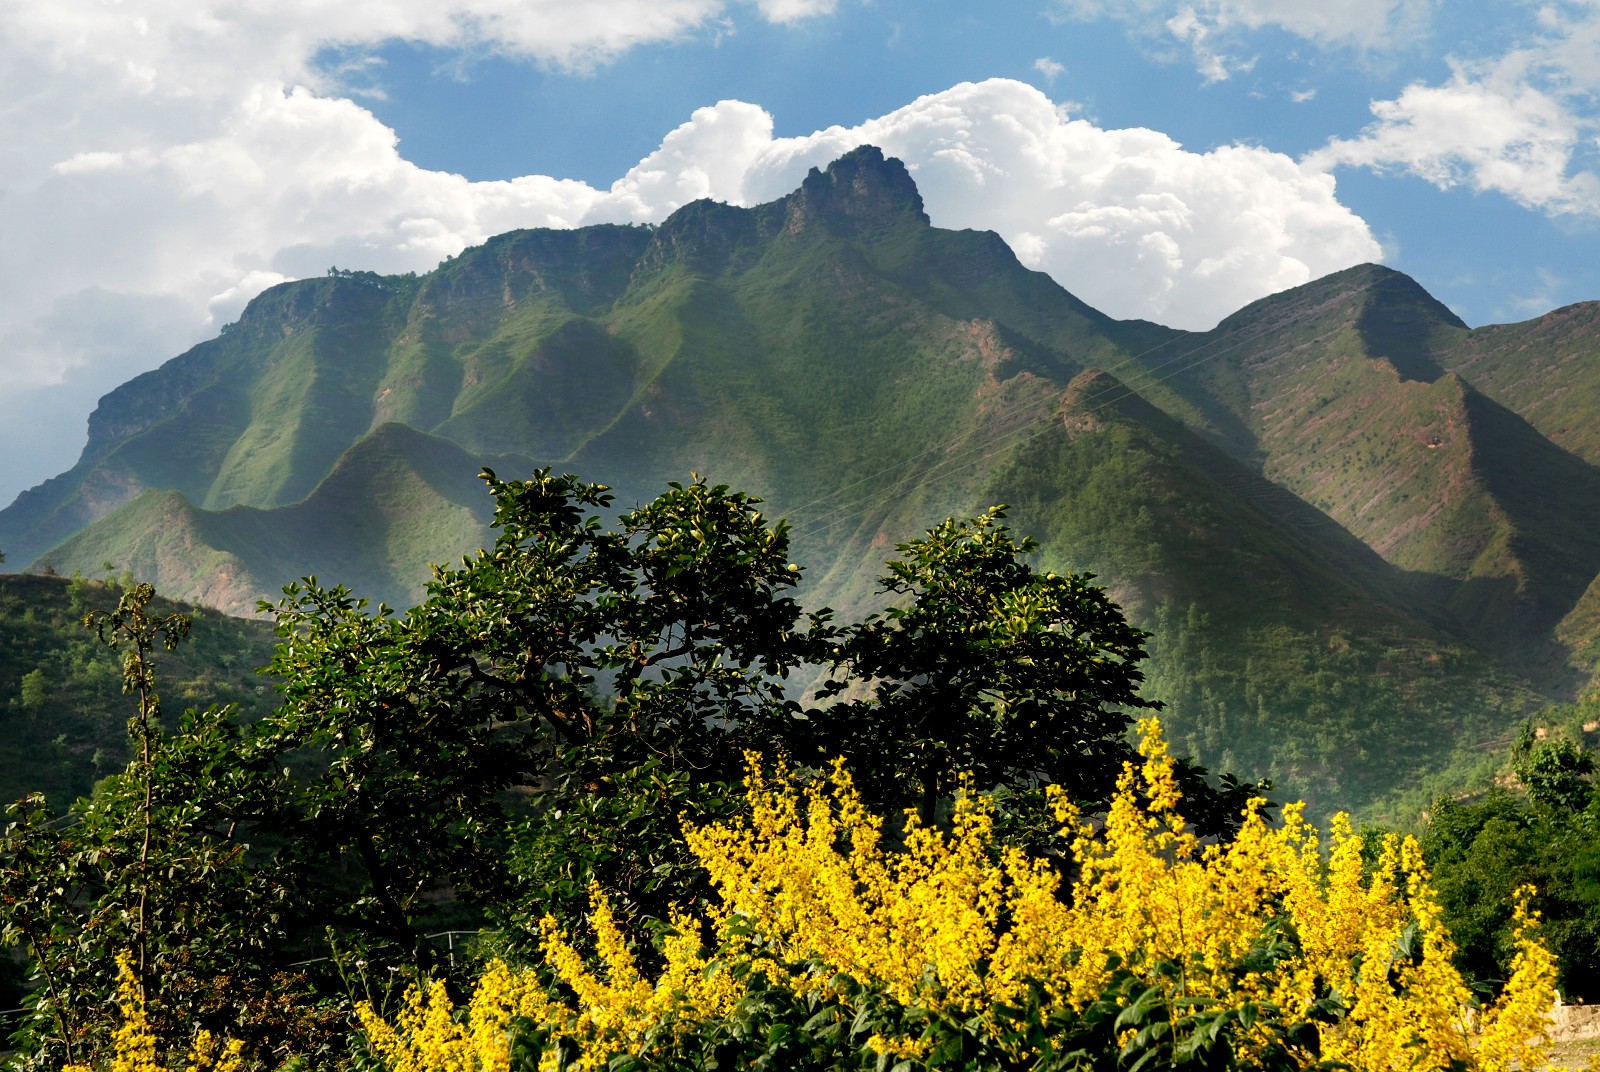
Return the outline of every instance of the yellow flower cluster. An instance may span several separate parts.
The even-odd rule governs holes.
[[[1257,802],[1229,846],[1202,846],[1181,819],[1174,767],[1155,719],[1142,723],[1141,766],[1125,768],[1103,829],[1096,830],[1057,792],[1051,802],[1072,839],[1079,874],[1069,896],[1061,897],[1054,869],[1015,850],[994,848],[990,815],[978,797],[963,788],[948,837],[909,820],[903,852],[884,849],[880,822],[866,814],[842,767],[825,784],[799,794],[782,779],[751,782],[749,825],[696,831],[689,840],[732,911],[750,921],[780,962],[820,961],[912,1006],[990,1018],[1038,986],[1047,1012],[1064,1004],[1080,1010],[1101,996],[1114,968],[1177,968],[1168,997],[1223,1010],[1267,1002],[1298,1019],[1329,991],[1343,997],[1347,1015],[1323,1040],[1322,1057],[1362,1068],[1502,1067],[1536,1062],[1553,993],[1554,962],[1536,940],[1524,897],[1516,972],[1477,1033],[1462,1018],[1470,995],[1451,963],[1452,950],[1415,840],[1387,838],[1370,879],[1362,871],[1364,845],[1342,814],[1333,821],[1331,851],[1325,860],[1299,806],[1290,807],[1279,828],[1268,827]],[[1264,972],[1247,970],[1246,961],[1274,924],[1299,936],[1300,946]],[[880,1039],[882,1052],[905,1054],[907,1040]],[[789,986],[818,988],[824,980],[793,978]]]
[[[168,1072],[169,1065],[159,1057],[159,1043],[148,1019],[144,993],[132,964],[131,956],[125,952],[117,957],[118,982],[117,1002],[122,1019],[112,1038],[109,1072]],[[241,1065],[242,1042],[235,1040],[219,1041],[209,1030],[198,1029],[183,1065],[187,1072],[238,1072]],[[92,1072],[88,1065],[66,1065],[62,1072]]]
[[[411,988],[395,1026],[391,1026],[364,1001],[356,1010],[372,1050],[384,1060],[391,1072],[506,1072],[509,1068],[509,1027],[513,1018],[526,1017],[535,1023],[545,1020],[549,1004],[545,989],[531,972],[512,972],[503,962],[493,961],[478,979],[464,1024],[458,1021],[443,982],[435,982],[428,989]]]
[[[688,841],[724,899],[715,957],[703,957],[697,930],[682,920],[664,952],[667,967],[653,983],[640,975],[602,897],[596,893],[594,923],[602,972],[592,973],[550,920],[545,923],[544,958],[576,1003],[497,963],[483,976],[463,1024],[456,1021],[441,988],[414,994],[396,1029],[364,1009],[367,1035],[394,1072],[505,1069],[508,1023],[520,1014],[577,1052],[577,1068],[599,1069],[617,1054],[647,1055],[652,1047],[726,1015],[739,1000],[749,971],[814,1002],[849,1003],[836,981],[842,974],[902,1007],[990,1027],[993,1039],[1029,1037],[1002,1022],[1029,999],[1042,1003],[1042,1014],[1080,1012],[1103,997],[1116,972],[1131,972],[1172,1010],[1271,1008],[1281,1020],[1300,1021],[1331,999],[1343,1007],[1321,1031],[1320,1059],[1370,1070],[1535,1067],[1543,1063],[1546,1015],[1555,997],[1553,960],[1536,939],[1534,914],[1519,906],[1515,970],[1500,999],[1468,1025],[1468,991],[1451,963],[1452,949],[1415,840],[1386,837],[1373,868],[1363,867],[1365,845],[1344,816],[1335,818],[1326,852],[1297,805],[1273,828],[1253,806],[1236,838],[1226,846],[1202,845],[1181,819],[1174,767],[1156,720],[1142,722],[1141,763],[1125,768],[1109,812],[1098,829],[1057,792],[1050,800],[1075,857],[1078,875],[1065,896],[1051,863],[997,843],[990,806],[966,784],[959,790],[948,834],[908,818],[898,846],[887,845],[882,821],[868,812],[841,764],[825,780],[800,791],[783,771],[747,778],[748,822],[691,830]],[[928,1038],[877,1035],[867,1045],[886,1056],[915,1059],[928,1053]],[[1241,1058],[1272,1040],[1260,1018],[1234,1040]],[[1011,1042],[1021,1062],[1036,1055]],[[1318,1055],[1293,1051],[1307,1065]],[[1279,936],[1272,956],[1260,953]]]
[[[505,1072],[509,1069],[512,1021],[524,1018],[553,1040],[568,1039],[578,1051],[575,1059],[563,1066],[556,1046],[545,1049],[541,1069],[567,1068],[579,1072],[605,1068],[614,1053],[642,1053],[705,1020],[725,1016],[742,992],[725,972],[717,971],[702,957],[699,927],[682,919],[663,949],[667,965],[653,984],[640,973],[604,897],[595,889],[593,923],[602,970],[594,973],[548,917],[541,947],[548,966],[577,1000],[567,1001],[549,991],[532,971],[513,971],[500,960],[492,961],[477,983],[463,1022],[456,1014],[442,983],[410,990],[396,1024],[391,1026],[365,1002],[356,1009],[370,1045],[392,1072]]]

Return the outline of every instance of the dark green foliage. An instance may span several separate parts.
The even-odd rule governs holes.
[[[116,956],[126,954],[137,972],[155,1031],[170,1041],[204,1025],[262,1045],[281,1024],[263,1022],[260,1005],[285,994],[285,979],[267,967],[286,934],[281,921],[290,904],[273,868],[249,861],[251,819],[271,810],[281,793],[280,774],[239,762],[243,732],[229,707],[186,712],[173,735],[163,733],[151,659],[157,646],[173,649],[191,626],[180,613],[152,614],[153,589],[141,584],[124,593],[113,612],[85,614],[85,620],[110,647],[124,646],[124,690],[139,697],[127,730],[136,753],[123,772],[101,781],[94,794],[58,817],[39,794],[26,797],[7,809],[11,820],[0,843],[0,901],[7,905],[0,941],[27,951],[37,984],[15,1041],[40,1068],[83,1059],[104,1043],[113,1025]]]
[[[149,586],[135,588],[109,617],[94,616],[103,638],[130,646],[124,682],[140,694],[129,767],[60,820],[35,796],[17,806],[0,855],[7,941],[27,949],[40,982],[20,1043],[39,1062],[80,1059],[104,1043],[114,954],[131,949],[162,1035],[199,1023],[250,1041],[256,1053],[315,1045],[318,999],[350,1000],[348,965],[365,965],[363,995],[380,999],[423,973],[448,971],[428,932],[497,921],[510,948],[524,947],[539,917],[552,911],[573,922],[585,911],[591,882],[603,883],[640,924],[691,904],[706,891],[681,842],[679,816],[721,818],[732,804],[744,746],[762,746],[795,711],[782,681],[807,650],[783,526],[767,523],[748,497],[695,480],[605,525],[606,489],[542,472],[529,481],[501,482],[488,472],[501,538],[457,569],[436,569],[427,600],[403,617],[312,581],[291,587],[276,609],[280,645],[269,670],[282,680],[279,710],[245,727],[226,708],[186,714],[175,734],[162,734],[149,661],[153,648],[180,635],[185,620],[153,613]],[[332,951],[332,963],[294,966]]]
[[[126,587],[118,581],[22,575],[0,575],[0,802],[12,802],[33,791],[45,794],[60,810],[91,790],[95,780],[122,769],[130,755],[126,724],[128,711],[119,659],[81,626],[85,612],[111,613]],[[213,703],[235,706],[247,720],[269,710],[276,699],[270,684],[256,672],[272,657],[272,632],[266,623],[233,618],[215,611],[162,602],[158,613],[180,610],[195,622],[188,641],[173,653],[154,653],[169,711]]]
[[[684,824],[699,825],[728,820],[741,806],[741,786],[725,770],[731,756],[714,756],[700,772],[653,756],[637,763],[635,751],[596,745],[562,751],[563,762],[546,787],[531,794],[531,813],[514,827],[506,861],[518,891],[500,904],[495,919],[504,926],[491,944],[518,959],[532,956],[540,921],[547,913],[571,921],[582,917],[590,905],[593,884],[621,894],[611,899],[620,922],[638,936],[659,933],[673,911],[699,913],[715,899],[702,871],[681,843]],[[639,948],[648,961],[647,943]]]
[[[131,907],[131,938],[134,966],[140,979],[146,978],[150,970],[150,923],[147,899],[156,879],[151,858],[156,818],[156,792],[153,756],[161,747],[161,705],[149,656],[158,647],[170,653],[189,632],[192,621],[180,613],[152,614],[148,611],[156,593],[150,584],[140,584],[125,592],[114,611],[105,614],[85,613],[83,625],[94,631],[100,643],[114,650],[127,645],[123,660],[123,692],[138,695],[137,714],[128,721],[128,732],[137,753],[129,769],[134,796],[130,806],[112,810],[134,813],[135,826],[122,832],[130,849],[138,843],[137,867],[128,884],[138,897]]]
[[[760,747],[792,711],[782,680],[804,657],[798,605],[786,593],[797,582],[782,525],[770,526],[747,497],[699,481],[678,486],[607,527],[598,516],[612,501],[604,488],[541,472],[529,480],[504,482],[485,472],[496,503],[497,542],[454,569],[437,568],[426,600],[401,617],[381,606],[375,614],[346,590],[294,585],[276,609],[281,645],[271,669],[285,680],[283,706],[255,729],[250,746],[267,754],[309,753],[321,757],[313,775],[300,780],[290,830],[312,917],[430,970],[438,958],[421,933],[442,926],[459,899],[524,937],[543,913],[581,917],[592,881],[614,892],[629,917],[657,918],[702,892],[677,834],[679,812],[717,814],[742,767],[741,747]]]
[[[829,696],[871,682],[868,696],[837,704],[817,717],[817,750],[843,752],[871,796],[888,812],[913,803],[931,823],[939,797],[950,794],[956,772],[971,771],[979,787],[1025,788],[1050,781],[1063,785],[1075,799],[1097,804],[1108,800],[1123,763],[1134,755],[1126,740],[1133,710],[1155,706],[1138,695],[1146,634],[1130,626],[1117,606],[1086,576],[1035,573],[1024,559],[1035,545],[1011,538],[998,507],[971,521],[949,521],[900,547],[880,585],[898,604],[841,633],[831,653],[834,675],[820,695]]]
[[[1562,737],[1537,745],[1530,725],[1525,724],[1512,752],[1512,766],[1530,801],[1538,808],[1558,814],[1583,811],[1595,792],[1588,776],[1593,773],[1595,765],[1593,756],[1572,740]]]
[[[910,1072],[919,1068],[971,1070],[975,1072],[1129,1072],[1146,1069],[1176,1069],[1188,1072],[1286,1072],[1339,1067],[1318,1062],[1320,1031],[1340,1011],[1335,999],[1324,998],[1305,1021],[1292,1021],[1267,1001],[1221,1011],[1200,1000],[1168,1001],[1172,988],[1148,984],[1149,975],[1177,977],[1179,964],[1154,964],[1141,976],[1115,967],[1100,998],[1078,1013],[1069,1008],[1044,1012],[1040,993],[998,1016],[962,1016],[901,1004],[844,974],[834,976],[826,989],[802,997],[750,971],[743,998],[727,1017],[702,1024],[675,1041],[658,1036],[658,1050],[646,1061],[620,1055],[610,1066],[618,1072],[708,1072],[734,1069],[779,1072]],[[550,1043],[525,1023],[513,1048],[513,1072],[534,1072]],[[907,1059],[876,1051],[868,1043],[875,1037],[908,1040],[920,1048],[919,1056]],[[783,965],[799,977],[825,969],[819,961]],[[1255,1052],[1247,1064],[1234,1047],[1250,1031]],[[1279,949],[1262,949],[1254,960],[1264,966]],[[1023,1061],[1012,1055],[1018,1049],[1038,1054]]]
[[[1411,824],[1439,791],[1489,780],[1492,764],[1478,744],[1497,735],[1496,710],[1527,708],[1533,701],[1524,685],[1486,665],[1463,665],[1466,653],[1395,637],[1389,641],[1348,631],[1319,629],[1313,621],[1252,630],[1248,647],[1232,643],[1224,623],[1195,603],[1184,609],[1160,606],[1153,620],[1147,693],[1167,704],[1164,721],[1175,749],[1224,769],[1255,772],[1271,778],[1292,799],[1304,799],[1322,815],[1358,804],[1362,814],[1394,824]]]
[[[1458,963],[1469,977],[1503,981],[1510,973],[1513,901],[1518,886],[1531,883],[1537,891],[1532,905],[1544,915],[1543,935],[1560,962],[1558,984],[1568,1001],[1600,1000],[1600,802],[1588,777],[1594,766],[1591,752],[1564,735],[1538,740],[1527,724],[1512,748],[1511,766],[1523,788],[1518,793],[1499,787],[1470,800],[1436,799],[1429,815],[1423,842],[1447,924],[1458,946]]]

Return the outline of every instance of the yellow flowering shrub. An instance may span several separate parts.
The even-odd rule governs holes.
[[[641,975],[603,896],[595,890],[593,922],[602,970],[595,973],[564,939],[554,921],[546,918],[542,948],[550,970],[572,996],[568,999],[544,985],[535,971],[513,971],[501,960],[492,961],[477,982],[464,1019],[456,1014],[442,983],[410,990],[396,1024],[390,1025],[365,1002],[356,1009],[370,1045],[392,1072],[504,1072],[510,1068],[513,1020],[524,1019],[554,1040],[570,1040],[577,1048],[576,1060],[562,1066],[557,1045],[547,1048],[540,1068],[604,1069],[613,1053],[641,1053],[706,1019],[724,1015],[739,997],[739,988],[702,958],[699,927],[685,919],[665,942],[665,968],[653,983]]]
[[[159,1042],[147,1016],[144,992],[132,966],[131,956],[125,952],[117,956],[118,987],[116,999],[122,1022],[113,1033],[108,1067],[110,1072],[167,1072],[178,1067],[175,1054],[172,1061],[161,1058]],[[238,1072],[241,1065],[241,1043],[237,1040],[221,1041],[206,1029],[198,1029],[181,1066],[185,1072]],[[62,1072],[92,1072],[89,1065],[66,1065]]]
[[[502,961],[493,961],[479,977],[464,1023],[457,1019],[443,983],[436,982],[426,989],[412,988],[393,1027],[363,1002],[356,1009],[371,1048],[385,1061],[391,1072],[505,1070],[509,1068],[509,1032],[512,1019],[523,1016],[537,1023],[545,1019],[549,1004],[545,989],[531,972],[512,972]]]
[[[757,992],[781,994],[837,1041],[851,1023],[856,1053],[931,1065],[972,1061],[971,1047],[982,1046],[998,1064],[1029,1065],[1074,1032],[1129,1054],[1163,1045],[1174,1063],[1204,1042],[1245,1066],[1306,1067],[1323,1060],[1369,1070],[1536,1067],[1543,1062],[1545,1017],[1554,999],[1554,968],[1523,897],[1515,969],[1500,998],[1468,1023],[1469,992],[1451,964],[1451,949],[1416,841],[1387,836],[1371,869],[1363,866],[1365,846],[1343,815],[1334,819],[1326,847],[1295,805],[1275,828],[1252,806],[1237,837],[1225,846],[1200,844],[1181,818],[1173,763],[1154,719],[1142,723],[1141,764],[1128,764],[1103,823],[1088,822],[1059,792],[1049,799],[1071,847],[1076,876],[1065,891],[1056,866],[996,841],[992,807],[968,785],[958,791],[948,833],[908,818],[897,845],[888,845],[883,822],[866,809],[842,765],[804,790],[781,771],[748,777],[749,820],[690,831],[687,840],[724,900],[711,957],[685,920],[663,950],[666,966],[653,982],[640,973],[599,893],[593,917],[600,967],[593,972],[548,919],[543,938],[545,977],[492,964],[461,1018],[439,988],[413,994],[395,1026],[363,1009],[368,1039],[393,1072],[508,1069],[511,1020],[524,1016],[547,1040],[541,1068],[603,1069],[613,1057],[665,1055],[697,1033],[714,1035]],[[1100,1056],[1085,1055],[1081,1067],[1102,1067]]]

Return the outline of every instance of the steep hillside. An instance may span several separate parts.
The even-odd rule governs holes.
[[[1453,346],[1442,346],[1434,358],[1441,366],[1458,372],[1491,398],[1520,415],[1554,443],[1593,464],[1600,465],[1600,383],[1600,301],[1568,306],[1524,323],[1483,327]]]
[[[449,442],[389,423],[362,438],[340,458],[332,473],[298,504],[272,509],[238,506],[215,512],[192,507],[178,492],[149,491],[62,544],[50,557],[58,571],[88,571],[108,560],[157,585],[158,591],[177,593],[235,614],[253,614],[260,599],[274,600],[282,586],[311,572],[354,588],[372,600],[405,607],[420,599],[429,573],[418,564],[449,562],[487,541],[492,504],[476,474],[487,464],[511,474],[532,468],[528,459],[512,456],[472,456]]]
[[[1101,569],[1133,580],[1122,602],[1136,612],[1169,602],[1199,602],[1226,616],[1350,621],[1366,613],[1372,623],[1416,614],[1427,602],[1417,580],[1389,563],[1339,525],[1143,399],[1111,375],[1093,369],[1074,378],[1061,398],[1055,422],[1032,433],[986,490],[1020,507],[1017,518],[1047,546],[1060,545],[1065,565]]]
[[[1597,576],[1558,625],[1555,632],[1559,640],[1570,648],[1573,661],[1578,666],[1589,668],[1594,672],[1588,690],[1593,692],[1600,688],[1600,576]]]
[[[1533,657],[1600,570],[1600,528],[1585,520],[1600,515],[1600,471],[1553,444],[1516,414],[1481,394],[1459,374],[1445,371],[1434,356],[1477,337],[1412,281],[1388,270],[1367,265],[1258,302],[1189,344],[1202,358],[1175,377],[1204,413],[1228,416],[1205,425],[1230,452],[1327,514],[1395,565],[1436,579],[1436,595],[1466,629],[1493,651],[1515,646]]]
[[[1089,371],[1071,382],[1052,425],[1034,433],[984,491],[989,499],[1011,503],[1015,526],[1038,537],[1044,565],[1097,572],[1138,621],[1154,631],[1149,694],[1168,703],[1163,719],[1179,748],[1208,762],[1264,774],[1322,807],[1362,800],[1456,760],[1459,745],[1492,736],[1499,722],[1482,699],[1493,695],[1509,707],[1536,702],[1534,694],[1472,652],[1429,599],[1430,581],[1390,564],[1334,522],[1102,373]]]
[[[113,611],[121,594],[115,582],[55,576],[0,575],[0,799],[8,803],[28,792],[45,792],[58,809],[91,790],[94,779],[122,768],[129,757],[126,726],[137,702],[122,692],[121,654],[106,648],[81,623],[85,612]],[[153,657],[166,715],[174,722],[186,706],[237,703],[247,718],[276,705],[277,691],[254,671],[270,659],[276,637],[265,623],[235,619],[212,610],[158,602],[161,613],[176,609],[192,615],[191,635],[173,652],[156,652]]]
[[[149,489],[175,490],[192,504],[218,510],[234,504],[270,507],[299,501],[327,475],[342,453],[371,428],[389,339],[401,324],[415,280],[368,277],[333,277],[272,289],[251,303],[242,319],[214,339],[107,394],[89,421],[89,442],[73,470],[24,493],[0,517],[0,544],[16,561],[29,560]]]

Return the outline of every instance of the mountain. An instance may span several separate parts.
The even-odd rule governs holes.
[[[19,564],[50,551],[59,568],[111,551],[120,564],[128,537],[110,537],[104,523],[68,549],[62,542],[150,489],[173,490],[201,511],[286,508],[314,492],[343,454],[385,423],[400,423],[456,445],[476,458],[511,453],[604,476],[624,500],[651,498],[664,482],[698,469],[764,494],[783,512],[853,484],[854,498],[895,501],[905,477],[883,463],[957,449],[1029,420],[1072,375],[1093,363],[1115,370],[1125,359],[1120,341],[1172,334],[1153,325],[1117,323],[1077,301],[1042,274],[1026,271],[996,235],[931,229],[904,167],[867,150],[845,158],[782,201],[749,210],[703,202],[686,207],[658,228],[599,227],[567,232],[513,232],[467,252],[419,281],[345,272],[263,293],[225,333],[107,395],[91,420],[89,444],[74,469],[24,494],[0,516],[0,546]],[[977,476],[963,472],[936,509],[961,509]],[[828,557],[848,531],[835,523],[813,540]],[[927,512],[890,502],[916,520],[897,534],[914,532]],[[310,568],[333,575],[309,554],[285,580]],[[146,551],[135,570],[160,565]]]
[[[1434,580],[1440,600],[1483,645],[1535,654],[1600,570],[1600,469],[1551,441],[1519,414],[1441,364],[1444,357],[1473,351],[1483,334],[1499,339],[1494,352],[1503,352],[1510,328],[1473,332],[1407,277],[1377,266],[1361,266],[1256,303],[1188,344],[1206,360],[1186,365],[1171,379],[1203,409],[1218,443],[1280,485],[1322,510],[1395,565]],[[1527,333],[1535,350],[1543,347],[1537,330]]]
[[[82,621],[84,614],[114,612],[121,593],[117,579],[0,574],[0,792],[0,800],[8,804],[28,792],[44,792],[59,811],[91,789],[95,779],[123,768],[130,757],[127,722],[137,711],[137,699],[123,692],[122,654],[102,645]],[[184,708],[235,703],[244,718],[259,716],[275,704],[277,694],[270,681],[254,672],[271,658],[275,636],[267,623],[236,618],[209,609],[157,600],[151,613],[186,612],[193,623],[188,637],[172,652],[158,650],[151,655],[169,729]]]
[[[289,581],[314,572],[356,588],[373,601],[406,607],[420,600],[428,575],[425,563],[450,561],[488,541],[492,504],[476,474],[487,464],[510,473],[531,469],[534,463],[520,456],[470,455],[455,444],[391,422],[378,427],[351,444],[335,461],[331,471],[301,501],[273,508],[233,505],[221,510],[200,510],[178,491],[149,489],[105,519],[57,545],[50,557],[61,569],[88,570],[95,561],[118,563],[159,588],[232,613],[251,613]]]
[[[1009,502],[1014,527],[1039,538],[1041,564],[1095,571],[1153,636],[1150,691],[1166,700],[1173,739],[1202,759],[1276,777],[1325,804],[1368,803],[1427,772],[1461,764],[1531,707],[1570,695],[1600,663],[1599,479],[1580,414],[1600,412],[1599,382],[1563,374],[1600,346],[1595,323],[1567,310],[1532,324],[1470,330],[1407,276],[1370,264],[1261,300],[1202,334],[1106,317],[1023,265],[994,233],[933,228],[906,168],[868,146],[810,174],[791,195],[753,209],[696,201],[654,228],[609,226],[503,234],[417,278],[342,271],[263,292],[225,332],[105,396],[78,464],[0,510],[0,545],[17,565],[46,558],[59,571],[124,565],[169,593],[244,612],[307,572],[402,606],[419,598],[430,561],[447,561],[485,541],[489,502],[473,475],[486,463],[504,475],[552,464],[612,485],[625,508],[694,471],[761,496],[793,525],[796,560],[808,565],[806,599],[858,615],[877,606],[876,573],[893,546],[945,516]]]

